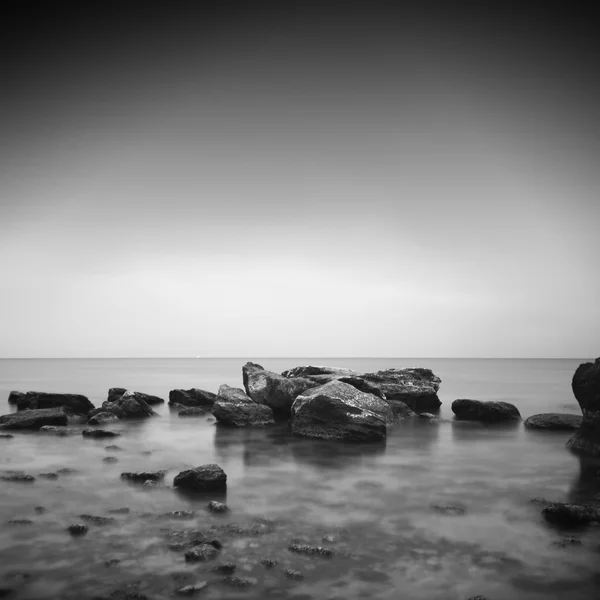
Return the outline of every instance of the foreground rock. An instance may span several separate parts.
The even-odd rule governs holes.
[[[201,492],[222,491],[226,489],[227,476],[223,470],[216,464],[208,464],[184,471],[175,476],[173,485],[182,489]]]
[[[254,363],[248,362],[242,369],[244,388],[247,394],[254,402],[271,407],[275,416],[288,418],[291,414],[291,407],[295,399],[304,392],[312,388],[319,387],[319,383],[311,379],[300,377],[288,378],[273,372],[265,370],[262,366]]]
[[[496,422],[520,420],[521,416],[517,407],[510,403],[504,402],[488,401],[484,401],[465,399],[457,399],[452,404],[452,410],[458,419],[486,422]]]
[[[89,417],[92,418],[103,412],[111,413],[115,415],[120,419],[133,418],[144,418],[157,415],[152,409],[145,399],[148,395],[133,391],[127,391],[116,400],[109,402],[108,400],[103,403],[101,408],[96,410],[89,414]]]
[[[383,370],[372,373],[361,373],[348,369],[331,367],[305,366],[283,371],[282,376],[290,378],[307,378],[322,384],[337,380],[349,384],[363,392],[372,394],[386,400],[393,408],[401,403],[407,405],[412,409],[419,412],[439,407],[441,403],[437,395],[441,381],[431,370],[422,368],[390,369]]]
[[[387,426],[395,423],[395,416],[390,406],[383,400],[371,394],[365,393],[346,383],[339,381],[334,381],[310,390],[297,398],[292,406],[291,428],[293,433],[300,436],[354,442],[363,442],[380,441],[386,438]]]
[[[531,429],[560,430],[573,430],[578,428],[581,424],[583,417],[579,415],[572,414],[550,413],[544,413],[531,416],[524,421],[524,427]]]
[[[275,424],[273,412],[268,406],[258,404],[245,394],[243,390],[226,385],[222,385],[219,390],[218,398],[214,404],[211,412],[221,425],[232,427],[246,427],[251,426],[260,427]]]
[[[583,363],[577,368],[572,381],[572,390],[581,408],[583,415],[583,422],[572,438],[567,442],[567,446],[576,452],[593,456],[600,456],[600,357],[592,363]]]
[[[187,390],[179,389],[171,390],[169,393],[169,405],[172,406],[178,404],[189,407],[204,407],[211,408],[217,399],[217,394],[196,388],[194,388]]]
[[[164,399],[156,396],[140,392],[134,391],[132,393],[136,395],[137,398],[143,399],[149,406],[164,403]],[[125,388],[110,388],[108,394],[107,401],[105,402],[112,403],[118,401],[122,396],[129,391]]]
[[[137,483],[144,483],[147,481],[161,481],[164,479],[166,472],[165,470],[160,470],[158,471],[152,471],[144,472],[146,471],[134,472],[123,472],[120,477],[125,480]]]
[[[44,409],[26,410],[6,415],[0,416],[0,429],[31,429],[38,430],[44,426],[66,426],[68,422],[68,414],[61,408],[48,408]]]
[[[110,431],[106,430],[96,429],[86,429],[82,431],[83,437],[92,438],[97,438],[95,439],[104,438],[115,437],[120,436],[120,433]]]
[[[549,522],[563,526],[576,526],[583,525],[595,522],[600,522],[600,509],[589,505],[582,505],[563,503],[551,503],[542,510],[542,514]]]
[[[25,396],[24,392],[15,391],[11,391],[9,394],[8,399],[8,403],[11,405],[17,405],[20,400]]]
[[[94,409],[94,406],[87,397],[78,394],[37,392],[31,391],[24,394],[11,392],[11,396],[17,394],[16,403],[18,410],[37,409],[64,408],[65,410],[76,414],[83,415]],[[11,402],[10,396],[8,401]]]

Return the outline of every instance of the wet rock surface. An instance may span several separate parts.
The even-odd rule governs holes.
[[[188,407],[204,407],[209,410],[213,405],[217,398],[217,394],[196,388],[193,388],[188,390],[180,389],[171,390],[169,393],[169,405],[174,405],[178,404]]]
[[[192,407],[188,408],[184,408],[178,412],[178,417],[203,417],[207,415],[205,408],[201,407]]]
[[[493,423],[505,421],[516,421],[521,419],[520,411],[512,403],[492,401],[483,401],[467,399],[457,399],[452,404],[452,410],[458,419]]]
[[[208,543],[203,543],[185,552],[185,558],[186,562],[205,562],[216,558],[219,554],[219,549],[213,545]]]
[[[119,419],[134,419],[151,417],[157,414],[151,407],[146,400],[149,395],[129,390],[117,399],[112,401],[105,401],[102,405],[101,409],[95,409],[98,411],[114,413]],[[89,414],[90,418],[95,414]]]
[[[225,513],[229,511],[229,508],[224,504],[220,502],[216,501],[210,501],[207,507],[210,512],[215,513]]]
[[[30,391],[17,397],[16,402],[18,410],[63,408],[68,412],[84,415],[95,408],[87,397],[79,394],[57,393],[38,392]]]
[[[115,422],[120,419],[113,413],[105,411],[106,412],[101,412],[96,414],[90,418],[87,422],[90,425],[102,425],[108,423]]]
[[[120,436],[120,433],[107,430],[97,429],[86,429],[82,431],[83,437],[90,438],[97,438],[95,439],[104,438],[116,437]]]
[[[21,472],[16,472],[9,471],[5,472],[0,472],[0,480],[9,482],[26,483],[32,483],[36,480],[32,475]]]
[[[572,526],[585,525],[591,523],[600,522],[600,508],[588,505],[580,505],[556,502],[548,505],[542,510],[542,514],[548,522],[563,526]]]
[[[27,410],[0,416],[0,430],[5,429],[31,429],[38,430],[44,426],[66,426],[68,422],[68,414],[61,408],[48,408],[44,409]]]
[[[544,413],[531,416],[524,421],[524,426],[529,429],[560,430],[576,430],[581,424],[583,419],[582,415],[557,413]]]
[[[88,531],[89,530],[88,526],[87,526],[83,524],[71,524],[67,529],[68,532],[73,536],[78,536],[85,535]]]
[[[124,472],[120,474],[121,479],[136,483],[144,483],[147,481],[162,481],[166,474],[166,470],[160,470],[156,471],[146,471],[128,472]]]
[[[256,403],[239,388],[233,388],[227,385],[223,385],[219,389],[218,397],[212,408],[212,413],[220,426],[235,427],[264,427],[275,423],[272,409],[264,405]]]
[[[583,363],[576,370],[572,380],[572,390],[582,411],[583,417],[581,425],[574,435],[567,443],[568,447],[575,452],[585,455],[600,457],[600,357],[592,363]]]
[[[192,491],[204,492],[213,491],[222,491],[226,489],[227,481],[227,476],[223,470],[217,464],[208,464],[180,472],[174,479],[173,486]]]

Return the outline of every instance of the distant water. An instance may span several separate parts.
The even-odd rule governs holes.
[[[582,360],[513,360],[252,358],[274,372],[304,364],[325,364],[369,371],[392,367],[427,366],[442,378],[440,416],[448,420],[435,425],[418,420],[391,431],[384,445],[353,446],[293,438],[284,424],[267,430],[222,430],[206,419],[181,419],[165,405],[158,408],[160,417],[141,422],[120,422],[110,428],[123,434],[114,441],[13,432],[14,439],[0,441],[0,470],[22,470],[37,477],[35,484],[0,482],[0,589],[13,589],[15,599],[69,599],[108,596],[115,590],[137,591],[151,599],[175,597],[174,590],[190,583],[209,581],[198,598],[380,599],[462,600],[481,593],[491,600],[596,599],[600,588],[600,526],[577,531],[559,531],[546,524],[531,498],[542,496],[550,500],[592,502],[600,495],[599,464],[582,463],[564,447],[570,433],[527,432],[522,426],[488,426],[453,421],[450,405],[455,398],[510,401],[518,406],[524,418],[539,412],[580,412],[569,386],[573,373]],[[83,393],[99,406],[111,386],[134,389],[167,398],[170,389],[196,387],[216,391],[221,383],[241,387],[241,368],[246,359],[85,359],[77,360],[0,360],[0,403],[12,389]],[[205,512],[206,498],[189,498],[169,488],[150,490],[125,484],[118,476],[122,471],[168,469],[166,484],[182,469],[215,461],[227,472],[229,516],[217,517]],[[185,564],[182,553],[168,549],[168,532],[185,528],[206,529],[215,524],[224,548],[217,563]],[[84,513],[101,516],[120,506],[130,508],[130,514],[113,515],[117,522],[103,526],[91,525],[87,536],[72,539],[64,530]],[[251,580],[252,587],[229,588],[210,567],[227,560],[237,563],[237,576]],[[286,548],[294,540],[331,547],[335,553],[331,559],[295,555]],[[267,526],[266,533],[249,537],[229,534],[221,529],[227,523]],[[463,516],[446,516],[432,509],[433,504],[457,504],[466,508]],[[157,518],[162,513],[177,510],[195,510],[195,518],[183,521]],[[79,472],[52,480],[39,478],[38,474],[68,467]],[[583,543],[565,548],[551,544],[571,534]],[[300,582],[284,577],[288,567],[304,572]],[[259,560],[272,557],[279,563],[268,571]],[[104,447],[116,443],[124,450],[110,455]],[[30,525],[6,524],[13,519],[30,519]],[[119,464],[104,464],[103,457],[118,456]],[[47,510],[39,515],[34,507],[42,506]],[[122,562],[105,567],[111,558]],[[334,542],[321,539],[334,534]]]

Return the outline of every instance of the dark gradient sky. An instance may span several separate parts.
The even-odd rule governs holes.
[[[479,3],[411,6],[392,2],[221,2],[209,3],[3,2],[0,142],[0,356],[598,356],[600,335],[600,240],[600,136],[597,22],[575,5],[504,3],[492,11]]]

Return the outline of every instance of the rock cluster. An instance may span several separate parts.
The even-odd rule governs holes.
[[[593,456],[600,456],[600,357],[592,363],[583,363],[577,369],[572,380],[572,390],[582,410],[583,418],[581,425],[574,435],[567,443],[568,447],[576,452]]]

